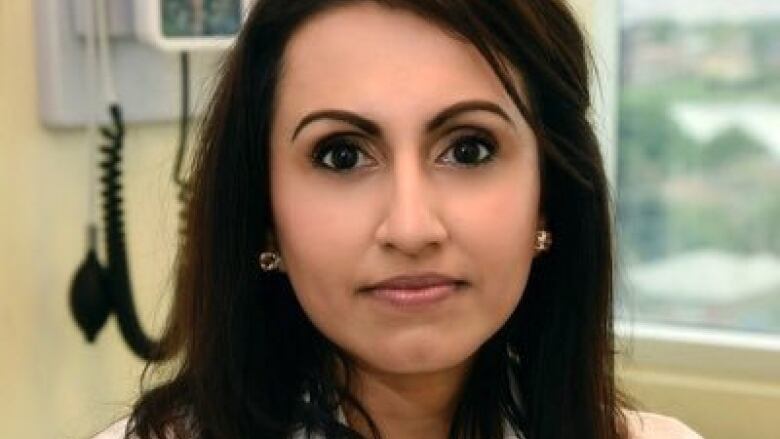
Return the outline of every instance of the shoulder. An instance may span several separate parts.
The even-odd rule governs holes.
[[[124,439],[128,421],[129,418],[123,418],[110,426],[106,429],[96,435],[91,439]]]
[[[626,417],[631,439],[703,439],[701,436],[679,420],[671,417],[655,413],[626,410],[622,410]]]

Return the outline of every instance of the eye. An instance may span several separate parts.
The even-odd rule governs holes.
[[[444,155],[444,163],[453,163],[457,166],[464,167],[475,167],[493,160],[497,147],[494,141],[485,135],[479,134],[471,134],[458,137]]]
[[[359,167],[362,167],[372,163],[372,160],[366,159],[367,155],[363,152],[359,141],[346,136],[332,136],[319,144],[312,153],[312,160],[315,165],[321,167],[337,172],[345,173]]]

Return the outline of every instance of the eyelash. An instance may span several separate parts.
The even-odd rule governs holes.
[[[338,133],[330,136],[319,142],[312,152],[311,156],[311,160],[314,166],[339,174],[346,174],[360,168],[360,165],[349,169],[342,170],[323,164],[322,159],[339,146],[345,145],[350,149],[358,150],[358,154],[367,155],[360,145],[361,141],[355,139],[355,137],[345,133]],[[487,157],[482,159],[474,164],[462,164],[453,166],[460,168],[476,168],[484,165],[494,160],[496,152],[498,148],[497,143],[492,136],[479,130],[458,136],[447,149],[445,153],[451,151],[461,142],[465,141],[474,142],[487,150]]]

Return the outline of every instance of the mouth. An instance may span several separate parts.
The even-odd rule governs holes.
[[[368,291],[369,295],[381,301],[395,307],[407,309],[432,305],[443,301],[454,294],[466,285],[462,282],[452,282],[421,288],[408,288],[404,289],[382,288],[372,289]]]
[[[407,309],[428,306],[443,301],[468,285],[465,280],[460,279],[435,273],[425,273],[417,275],[406,275],[396,276],[374,284],[363,287],[360,291],[382,302],[394,307]]]
[[[441,285],[465,283],[465,280],[442,274],[430,272],[431,273],[409,274],[404,274],[385,279],[379,282],[363,286],[360,291],[368,291],[378,289],[409,289],[409,290],[433,287]]]

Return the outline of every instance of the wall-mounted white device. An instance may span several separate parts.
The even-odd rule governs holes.
[[[179,51],[183,50],[222,49],[230,45],[238,32],[247,12],[254,0],[134,0],[135,26],[137,37],[141,40],[164,50]]]
[[[126,123],[176,120],[180,116],[179,98],[180,69],[178,51],[191,52],[191,62],[193,114],[197,114],[204,102],[199,97],[204,96],[221,59],[221,51],[232,43],[251,6],[257,0],[104,0],[107,30],[111,41],[111,68],[118,96],[122,103]],[[34,0],[38,51],[39,109],[43,122],[49,127],[71,127],[83,125],[88,121],[91,108],[88,104],[85,66],[87,11],[94,8],[96,0]]]

